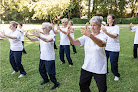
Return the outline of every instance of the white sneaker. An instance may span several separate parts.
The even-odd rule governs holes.
[[[18,78],[22,78],[24,75],[25,74],[21,74]]]
[[[10,74],[14,74],[18,72],[14,71]]]
[[[69,65],[69,67],[72,67],[72,65]]]
[[[114,81],[118,81],[119,79],[119,77],[115,76]]]

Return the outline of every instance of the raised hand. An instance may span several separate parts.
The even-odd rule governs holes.
[[[25,34],[26,38],[28,35],[28,30]]]
[[[4,36],[5,36],[5,32],[4,30],[0,33]]]
[[[105,34],[107,31],[105,27],[101,27],[101,29]]]
[[[32,33],[34,36],[39,38],[40,37],[38,32],[36,31],[35,31]]]
[[[131,22],[129,26],[132,27],[133,25]]]
[[[57,30],[60,30],[60,28],[61,27],[57,26]]]
[[[70,33],[71,27],[69,26],[67,31],[67,35],[71,34]]]
[[[90,37],[91,33],[91,31],[90,30],[85,28],[81,28],[82,30],[81,29],[81,34],[85,35],[86,36]]]

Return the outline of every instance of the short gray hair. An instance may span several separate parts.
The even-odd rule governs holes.
[[[89,22],[92,23],[90,22],[95,22],[100,26],[102,24],[102,20],[101,20],[100,16],[95,16],[91,18]]]
[[[46,27],[47,28],[49,29],[47,30],[52,30],[52,24],[48,22],[44,22],[43,24],[42,22],[42,26]]]

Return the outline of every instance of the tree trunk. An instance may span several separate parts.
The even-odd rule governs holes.
[[[90,12],[91,0],[89,0],[88,11],[88,18],[90,18]]]
[[[81,19],[81,7],[79,2],[78,1],[79,9],[79,15]]]

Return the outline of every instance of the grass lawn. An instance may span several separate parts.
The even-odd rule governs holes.
[[[22,63],[27,73],[28,74],[24,77],[20,79],[18,79],[19,73],[12,75],[11,74],[13,71],[9,61],[9,52],[10,48],[9,41],[6,39],[0,41],[0,73],[1,85],[0,92],[50,92],[50,89],[53,85],[52,81],[42,86],[39,84],[43,81],[39,73],[39,61],[40,57],[39,46],[39,42],[32,42],[26,38],[25,39],[25,48],[27,52],[27,54],[22,56]],[[122,27],[121,26],[120,31],[121,29],[119,38],[120,40],[121,49],[119,57],[119,72],[121,75],[120,80],[117,82],[113,81],[114,77],[110,70],[109,71],[109,76],[107,76],[107,92],[138,92],[138,59],[133,59],[133,49],[134,37],[134,33],[131,33],[126,27]],[[55,90],[51,91],[54,92],[80,92],[79,87],[79,81],[81,66],[83,65],[84,57],[84,50],[83,46],[76,46],[77,51],[78,53],[77,54],[73,54],[72,47],[71,48],[71,57],[74,64],[72,68],[68,67],[68,63],[66,59],[65,58],[66,62],[64,65],[59,65],[60,61],[59,56],[59,42],[60,42],[59,38],[59,34],[57,34],[56,37],[56,43],[58,47],[58,50],[55,50],[56,60],[55,58],[56,68],[56,75],[57,81],[61,83],[60,87]],[[91,92],[98,92],[98,90],[94,79],[92,79],[91,86],[90,85]],[[75,38],[77,38],[81,36],[79,29],[76,29],[75,34]],[[110,68],[110,62],[109,64],[109,70]]]

